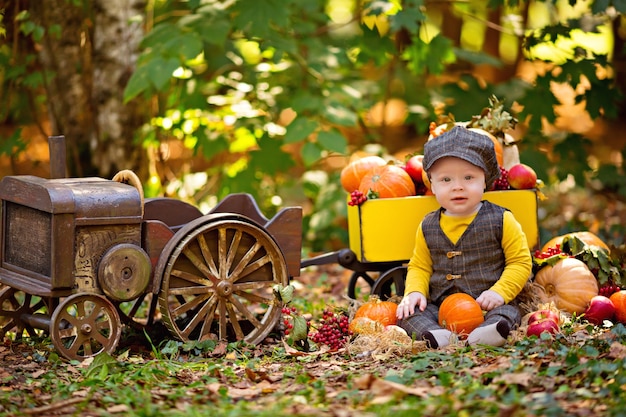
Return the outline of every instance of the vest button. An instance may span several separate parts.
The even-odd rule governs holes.
[[[462,254],[462,251],[449,251],[451,252],[447,252],[446,256],[450,259],[454,257]]]

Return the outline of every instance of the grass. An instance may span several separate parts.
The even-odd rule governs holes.
[[[6,416],[28,415],[149,416],[267,416],[288,415],[311,416],[582,416],[626,416],[626,328],[621,324],[602,329],[574,320],[553,337],[518,337],[504,348],[454,346],[444,350],[427,350],[411,355],[378,357],[345,352],[319,355],[294,355],[278,340],[256,346],[235,343],[223,346],[195,346],[169,341],[160,344],[122,349],[116,356],[102,355],[82,363],[59,360],[46,339],[26,340],[18,344],[7,344],[0,349],[3,366],[0,376],[0,414]],[[224,353],[213,356],[216,349]]]

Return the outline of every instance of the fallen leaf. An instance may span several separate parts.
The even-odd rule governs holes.
[[[493,381],[494,383],[499,382],[503,382],[508,385],[519,385],[525,387],[531,386],[530,382],[536,375],[526,372],[521,372],[519,373],[505,373],[494,377]]]
[[[610,346],[610,348],[607,356],[612,359],[622,359],[626,358],[626,346],[618,342],[613,342]]]

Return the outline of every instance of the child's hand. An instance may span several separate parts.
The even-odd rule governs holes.
[[[489,311],[495,308],[504,304],[504,300],[503,297],[494,291],[490,290],[485,290],[476,300],[482,309],[486,311]]]
[[[407,295],[405,295],[400,303],[397,308],[396,313],[397,318],[400,319],[407,317],[415,313],[415,307],[418,306],[419,310],[423,312],[426,307],[427,303],[426,297],[422,293],[418,292],[412,292]]]

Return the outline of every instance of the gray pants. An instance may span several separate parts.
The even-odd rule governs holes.
[[[439,306],[429,303],[423,312],[418,310],[412,315],[403,319],[398,322],[398,326],[402,327],[409,335],[417,340],[422,340],[425,332],[442,328],[438,322]],[[481,327],[497,323],[501,320],[506,320],[510,328],[514,329],[521,324],[521,313],[518,307],[508,304],[494,308],[494,309],[486,313],[484,322],[478,327]]]

